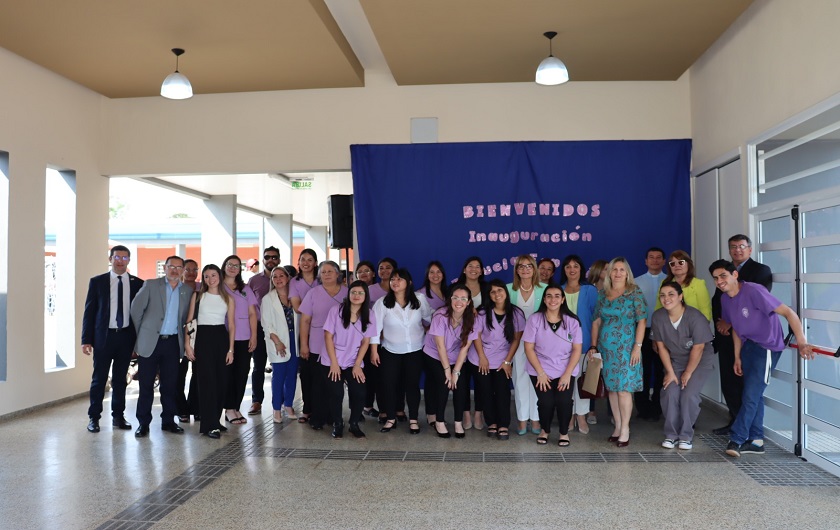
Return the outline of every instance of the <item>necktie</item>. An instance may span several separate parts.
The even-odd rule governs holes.
[[[124,320],[123,307],[123,289],[122,276],[118,275],[117,303],[116,320],[117,328],[122,328]]]

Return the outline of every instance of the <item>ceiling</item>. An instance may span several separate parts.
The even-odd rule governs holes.
[[[157,96],[164,77],[176,68],[170,48],[185,48],[179,70],[189,78],[197,94],[364,86],[365,70],[390,72],[398,85],[519,82],[532,82],[537,64],[548,54],[548,44],[541,34],[552,29],[560,34],[554,40],[554,54],[566,63],[573,81],[676,80],[725,30],[753,0],[245,0],[150,0],[136,1],[92,0],[0,0],[0,46],[110,98]]]

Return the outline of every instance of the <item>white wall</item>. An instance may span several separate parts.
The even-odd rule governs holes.
[[[75,169],[77,178],[77,210],[85,214],[77,224],[76,323],[80,322],[88,278],[93,273],[107,270],[107,244],[108,196],[107,179],[100,176],[98,161],[101,150],[100,115],[102,97],[0,48],[0,71],[3,79],[0,91],[0,150],[9,152],[8,309],[7,380],[0,383],[0,415],[82,392],[89,385],[91,362],[77,353],[76,368],[45,374],[43,349],[44,219],[45,172],[48,165],[61,169]],[[75,344],[79,344],[80,328],[77,324]]]
[[[836,31],[840,17],[840,3],[836,0],[757,0],[742,15],[689,70],[691,94],[692,137],[694,141],[694,167],[698,168],[745,144],[751,138],[840,91],[840,71],[837,52],[840,48],[840,32]]]

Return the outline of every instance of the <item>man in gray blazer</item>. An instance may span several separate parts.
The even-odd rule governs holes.
[[[184,354],[184,330],[192,289],[182,283],[180,279],[185,260],[177,256],[170,256],[165,263],[165,277],[147,281],[136,295],[131,306],[131,320],[135,327],[137,338],[135,350],[139,358],[139,379],[140,391],[138,399],[136,416],[140,424],[134,435],[139,438],[147,436],[152,418],[152,408],[154,397],[154,379],[159,374],[159,387],[162,410],[162,430],[181,435],[185,430],[175,423],[177,412],[176,394],[179,363]]]

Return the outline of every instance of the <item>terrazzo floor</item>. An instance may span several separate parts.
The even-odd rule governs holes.
[[[371,419],[361,425],[368,438],[332,440],[328,429],[318,432],[295,422],[273,423],[269,409],[214,441],[198,435],[198,424],[187,424],[185,436],[165,433],[153,422],[149,438],[136,440],[132,431],[115,431],[104,421],[101,434],[86,433],[86,397],[0,422],[0,528],[125,529],[330,528],[490,528],[509,527],[532,528],[774,528],[789,527],[832,528],[840,516],[840,479],[774,446],[764,456],[746,455],[736,460],[722,454],[727,439],[707,433],[723,421],[716,411],[704,409],[697,423],[697,435],[691,452],[661,449],[661,424],[633,420],[630,447],[620,449],[605,440],[612,432],[604,403],[598,403],[599,421],[586,435],[574,431],[569,448],[558,448],[556,425],[548,446],[537,446],[535,435],[517,436],[514,430],[509,441],[490,440],[483,431],[469,430],[465,439],[440,439],[423,423],[420,435],[409,435],[407,423],[384,435]],[[136,382],[129,387],[127,419],[137,427],[133,413],[136,402]]]

